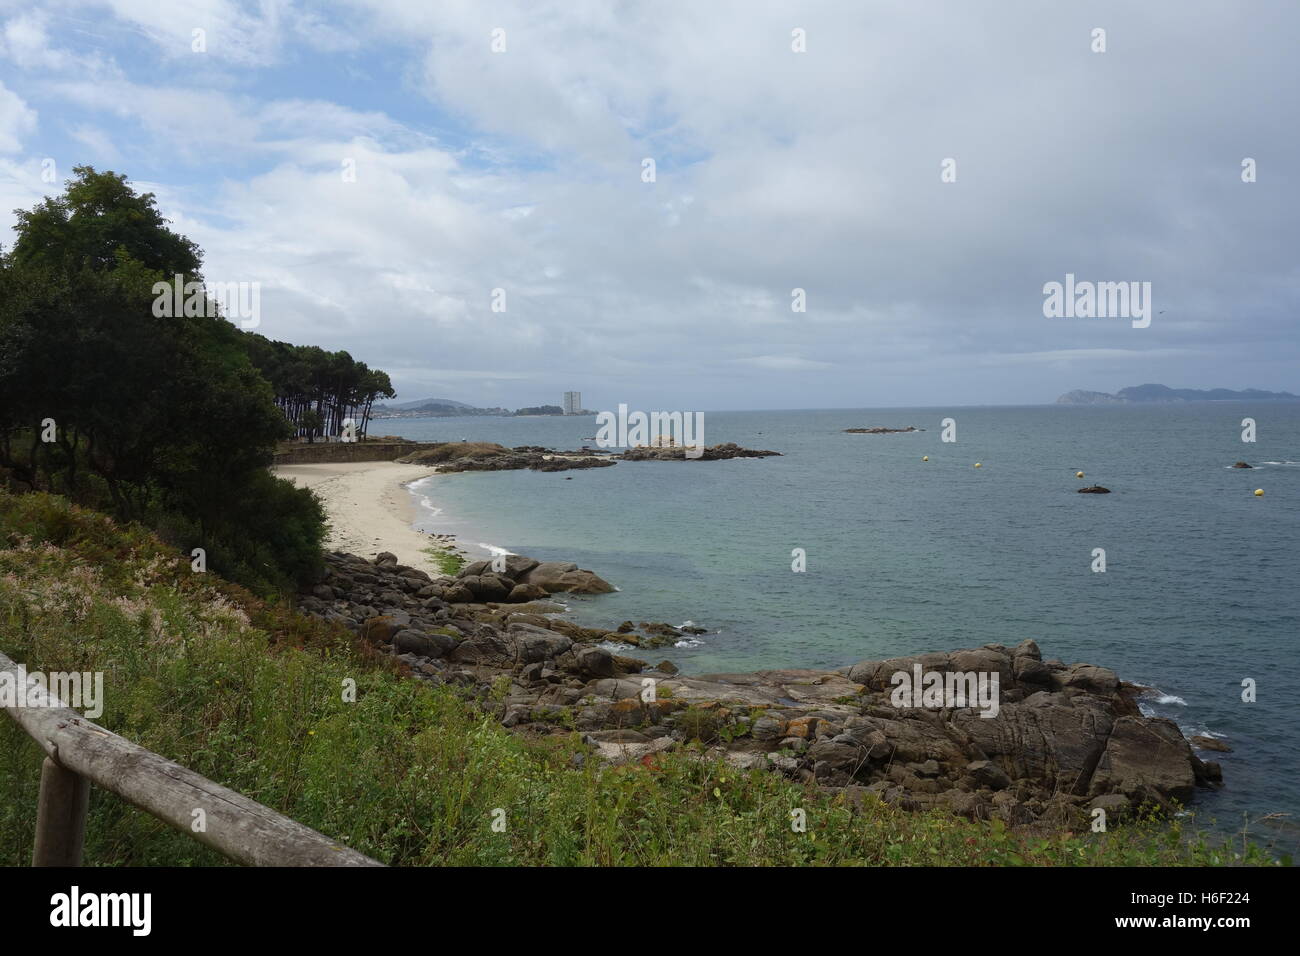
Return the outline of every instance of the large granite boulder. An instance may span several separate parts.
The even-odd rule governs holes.
[[[1168,806],[1171,800],[1184,804],[1192,798],[1197,783],[1193,753],[1174,721],[1161,718],[1120,717],[1114,723],[1091,779],[1088,792],[1090,796],[1119,792],[1137,802],[1146,802]]]
[[[613,586],[592,572],[578,568],[576,564],[565,562],[541,562],[520,576],[519,583],[535,585],[549,593],[568,592],[587,594],[609,593],[615,590]]]

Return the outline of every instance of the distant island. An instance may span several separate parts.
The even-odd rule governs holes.
[[[1287,402],[1300,401],[1300,396],[1285,392],[1272,392],[1255,389],[1236,390],[1226,389],[1175,389],[1161,384],[1148,384],[1124,388],[1114,394],[1076,389],[1063,395],[1056,400],[1058,404],[1091,405],[1118,404],[1247,401],[1274,401]]]
[[[387,404],[377,404],[373,406],[371,417],[376,419],[399,418],[475,416],[509,416],[513,412],[504,408],[478,408],[462,402],[439,398],[430,398],[405,403]]]
[[[521,408],[514,410],[502,407],[482,408],[453,400],[441,398],[428,398],[404,403],[380,404],[373,405],[370,418],[378,419],[478,416],[495,416],[499,417],[564,415],[563,407],[555,405],[546,405]],[[584,409],[576,414],[588,415],[593,413]]]

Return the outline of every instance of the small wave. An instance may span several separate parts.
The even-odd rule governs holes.
[[[1140,687],[1139,704],[1151,703],[1155,704],[1187,706],[1186,700],[1180,696],[1166,693],[1153,685],[1140,683],[1135,686]]]
[[[704,642],[698,638],[694,637],[684,638],[674,643],[672,647],[687,649],[703,646]]]
[[[636,646],[624,642],[609,640],[598,642],[595,646],[601,649],[615,653],[622,654],[636,650]]]
[[[1288,460],[1284,461],[1264,461],[1259,464],[1263,465],[1284,466],[1295,466],[1300,465],[1300,462]]]
[[[509,556],[515,554],[505,548],[482,542],[478,542],[478,547],[482,548],[494,556],[503,555]]]

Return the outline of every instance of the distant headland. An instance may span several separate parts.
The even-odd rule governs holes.
[[[380,403],[373,406],[371,413],[372,419],[484,416],[507,417],[534,416],[562,416],[566,414],[565,409],[557,405],[543,405],[521,408],[514,410],[502,407],[481,408],[450,399],[432,398],[397,404]],[[590,415],[595,413],[585,409],[580,409],[572,414]]]
[[[1236,390],[1226,389],[1175,389],[1161,384],[1148,384],[1124,388],[1115,394],[1083,390],[1075,390],[1062,395],[1055,401],[1059,404],[1094,405],[1103,404],[1168,403],[1235,401],[1270,401],[1293,402],[1300,401],[1300,396],[1285,392],[1273,392],[1255,389]]]

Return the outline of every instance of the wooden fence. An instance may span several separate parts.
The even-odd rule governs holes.
[[[261,866],[382,866],[378,862],[344,846],[307,827],[125,739],[85,719],[43,689],[33,688],[34,706],[27,706],[25,697],[3,707],[47,754],[42,767],[33,866],[80,866],[90,783],[100,786],[237,863]],[[0,652],[0,674],[8,673],[21,693],[29,687],[27,670]],[[195,819],[203,819],[204,826],[196,832]]]

